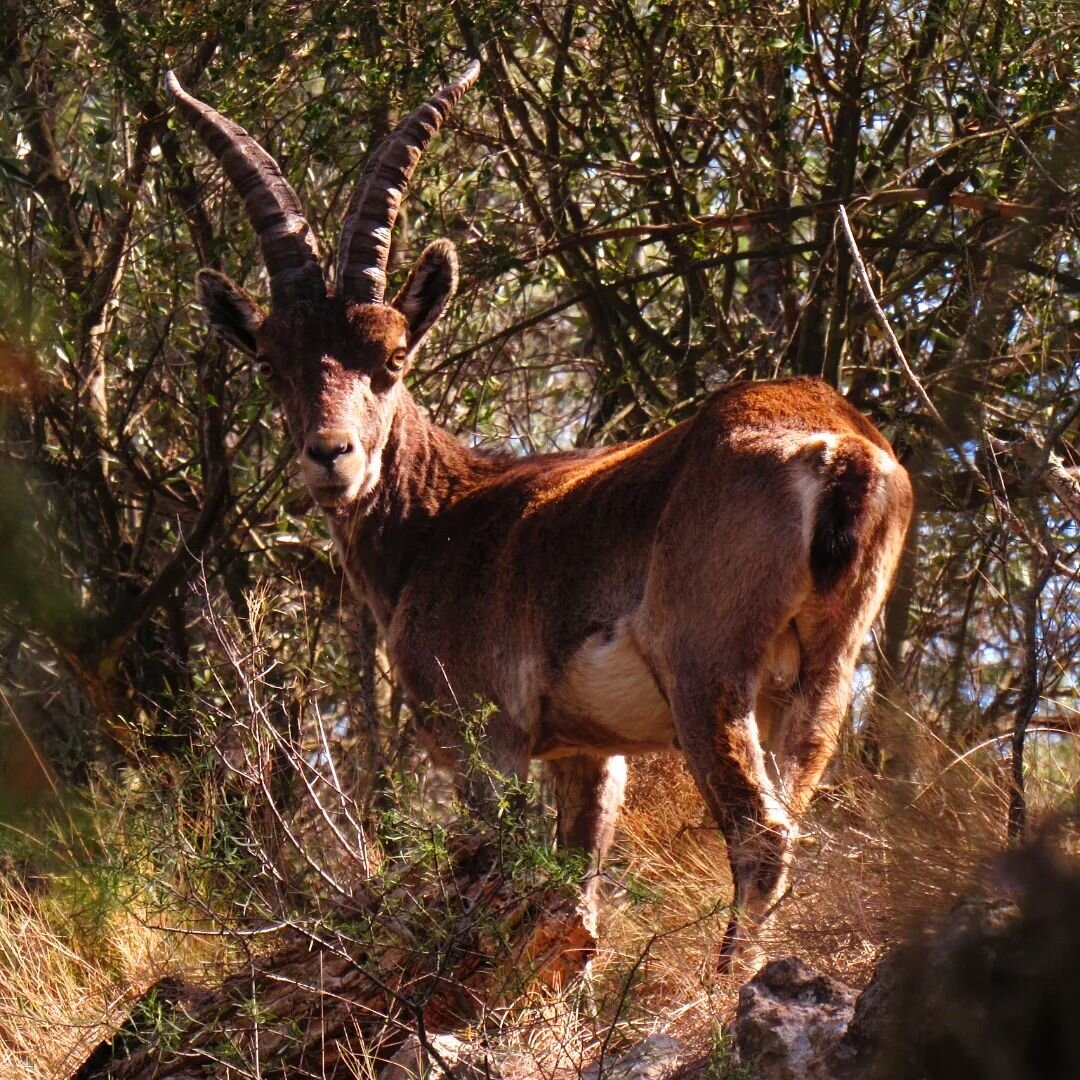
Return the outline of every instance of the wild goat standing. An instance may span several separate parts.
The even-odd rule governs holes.
[[[243,130],[185,92],[170,71],[168,90],[241,195],[261,244],[270,282],[269,314],[224,275],[205,269],[197,276],[198,294],[218,332],[256,361],[284,410],[311,494],[327,516],[350,583],[376,613],[398,678],[429,744],[465,778],[468,754],[456,717],[483,701],[496,705],[482,742],[492,767],[521,777],[534,757],[548,762],[557,795],[559,842],[586,850],[597,869],[610,844],[626,777],[624,754],[681,749],[728,845],[736,895],[722,956],[737,956],[783,888],[796,816],[805,808],[837,741],[859,648],[893,578],[911,513],[909,479],[876,429],[825,383],[809,378],[729,385],[706,402],[696,416],[652,438],[591,451],[521,457],[484,454],[465,448],[426,417],[403,384],[406,369],[457,287],[454,246],[440,239],[425,249],[394,300],[384,301],[391,230],[419,156],[480,71],[475,62],[459,78],[406,118],[369,160],[351,200],[342,231],[335,281],[326,283],[315,237],[276,162]]]

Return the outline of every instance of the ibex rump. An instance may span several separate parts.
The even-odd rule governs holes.
[[[837,741],[859,647],[891,584],[910,517],[911,495],[907,476],[876,429],[824,383],[808,378],[730,385],[708,400],[693,418],[649,439],[594,451],[521,457],[487,455],[467,449],[427,419],[403,385],[403,372],[457,287],[456,254],[445,240],[428,246],[391,304],[383,301],[390,229],[420,153],[479,71],[475,66],[404,120],[368,163],[346,215],[335,286],[326,285],[314,236],[277,165],[245,132],[184,92],[170,73],[169,90],[242,195],[263,247],[273,299],[269,315],[220,273],[200,271],[198,291],[216,329],[256,359],[284,409],[311,494],[327,514],[351,585],[375,610],[399,679],[432,744],[465,775],[466,749],[454,717],[482,701],[496,705],[482,744],[496,770],[521,776],[535,757],[548,761],[558,796],[560,841],[586,850],[598,866],[610,843],[625,779],[624,753],[680,749],[727,841],[737,896],[723,951],[733,957],[780,893],[791,852],[794,820],[808,802]]]

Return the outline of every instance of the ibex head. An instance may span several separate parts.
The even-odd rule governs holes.
[[[369,159],[351,199],[341,234],[335,282],[328,285],[322,273],[318,244],[295,193],[272,157],[243,129],[185,92],[171,71],[166,76],[166,88],[240,194],[259,239],[270,282],[271,306],[268,314],[246,292],[221,273],[204,268],[197,276],[198,294],[214,327],[234,346],[253,357],[282,405],[301,459],[304,476],[315,500],[327,510],[341,509],[370,494],[379,480],[381,456],[395,411],[404,370],[457,288],[457,256],[449,240],[437,240],[423,251],[399,293],[387,304],[385,294],[391,231],[408,184],[422,153],[480,71],[475,60],[458,79],[405,118]]]

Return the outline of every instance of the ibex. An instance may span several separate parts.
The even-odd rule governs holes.
[[[197,276],[197,291],[214,327],[234,346],[253,357],[283,408],[311,497],[327,515],[349,582],[377,615],[398,678],[430,746],[464,776],[469,768],[460,712],[482,702],[496,707],[481,744],[492,768],[521,777],[535,758],[546,762],[555,783],[559,843],[585,850],[593,871],[583,890],[592,904],[596,872],[611,842],[626,777],[624,754],[681,750],[726,842],[736,891],[720,963],[751,952],[756,931],[783,889],[798,815],[806,808],[838,739],[860,646],[891,584],[910,519],[910,482],[879,431],[824,382],[811,378],[732,383],[705,402],[695,416],[651,438],[589,451],[521,456],[484,454],[465,447],[427,418],[404,385],[408,367],[457,288],[457,257],[452,243],[438,239],[424,250],[392,302],[384,299],[391,230],[419,157],[480,71],[475,64],[404,120],[368,161],[346,212],[334,281],[324,278],[317,241],[277,163],[244,130],[185,92],[170,71],[167,89],[238,191],[261,243],[272,295],[269,314],[224,275],[204,268]]]

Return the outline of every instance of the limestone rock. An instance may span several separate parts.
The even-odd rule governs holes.
[[[410,1036],[379,1074],[379,1080],[424,1080],[429,1077],[434,1078],[448,1077],[452,1080],[501,1080],[502,1074],[497,1060],[485,1048],[462,1040],[452,1034],[428,1035],[426,1047],[416,1035]]]
[[[673,1037],[660,1033],[650,1036],[624,1056],[614,1061],[604,1060],[589,1067],[582,1075],[582,1080],[663,1080],[674,1073],[687,1057],[686,1049]]]
[[[741,989],[734,1032],[739,1061],[750,1070],[749,1075],[756,1080],[833,1080],[828,1058],[844,1034],[853,1016],[857,994],[838,981],[812,970],[794,956],[773,960]]]

